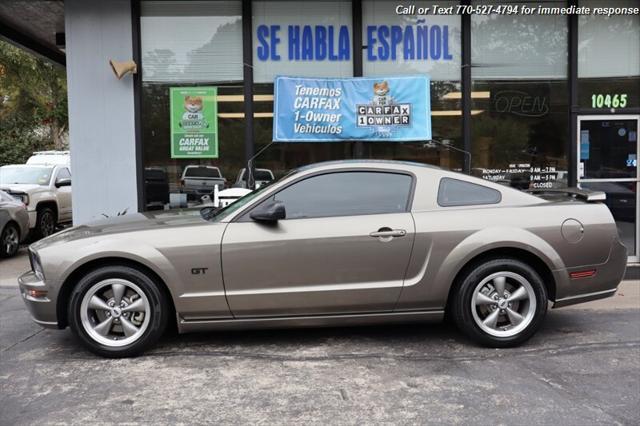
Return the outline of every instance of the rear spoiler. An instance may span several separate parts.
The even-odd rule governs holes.
[[[562,188],[544,189],[534,189],[524,190],[526,192],[538,195],[539,194],[565,194],[573,198],[579,199],[586,202],[602,202],[606,200],[606,196],[605,192],[601,191],[594,191],[586,189],[576,188],[568,188],[560,189]]]

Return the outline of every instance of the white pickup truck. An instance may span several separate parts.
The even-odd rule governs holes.
[[[184,170],[181,179],[181,192],[187,194],[187,198],[197,200],[204,196],[212,196],[216,187],[219,191],[224,189],[226,184],[226,180],[222,175],[220,169],[217,167],[201,165],[187,165]]]
[[[72,221],[71,176],[70,168],[63,164],[44,165],[40,164],[27,164],[23,165],[9,165],[0,167],[0,189],[20,200],[26,205],[29,216],[29,228],[35,238],[41,238],[52,234],[58,224]]]

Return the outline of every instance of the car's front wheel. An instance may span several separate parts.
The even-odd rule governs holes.
[[[483,345],[493,347],[509,347],[518,345],[529,339],[540,327],[547,309],[547,292],[543,281],[535,269],[520,260],[507,258],[489,260],[471,267],[462,278],[451,305],[454,320],[459,329],[475,340]]]
[[[144,351],[154,344],[164,332],[168,321],[169,309],[166,297],[156,281],[146,274],[130,266],[107,266],[92,271],[81,279],[72,292],[68,307],[69,324],[82,343],[92,352],[102,356],[116,358],[134,356]]]
[[[4,228],[0,234],[0,257],[9,257],[14,256],[17,252],[19,248],[20,242],[20,232],[17,226],[13,223],[8,223]]]

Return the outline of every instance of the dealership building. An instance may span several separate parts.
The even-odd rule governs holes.
[[[638,129],[640,122],[640,14],[553,14],[553,7],[639,7],[636,0],[583,0],[528,2],[423,1],[409,2],[375,0],[329,1],[210,1],[63,0],[0,3],[0,36],[66,67],[68,80],[74,223],[82,223],[106,215],[151,209],[181,191],[181,177],[187,165],[216,165],[230,185],[250,158],[273,141],[274,81],[276,76],[341,78],[427,75],[430,79],[432,141],[397,142],[373,141],[274,143],[256,157],[255,167],[270,169],[277,177],[296,167],[319,161],[359,158],[394,159],[433,164],[524,189],[540,189],[578,186],[605,191],[622,237],[629,250],[630,262],[639,262]],[[177,157],[172,149],[171,90],[201,87],[215,88],[217,145],[215,157]],[[549,9],[530,13],[493,13],[455,14],[457,6],[486,6],[490,4]],[[108,61],[135,61],[138,72],[117,79]],[[152,179],[166,180],[165,195],[150,187]]]

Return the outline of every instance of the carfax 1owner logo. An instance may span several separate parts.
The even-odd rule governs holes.
[[[431,139],[431,129],[429,79],[425,76],[411,76],[364,78],[345,78],[337,79],[323,78],[277,77],[275,84],[275,108],[273,134],[273,140],[285,142],[343,141],[348,140],[381,141],[422,141]]]
[[[217,98],[217,87],[194,87],[190,88],[179,87],[170,89],[171,127],[171,158],[218,158]]]

